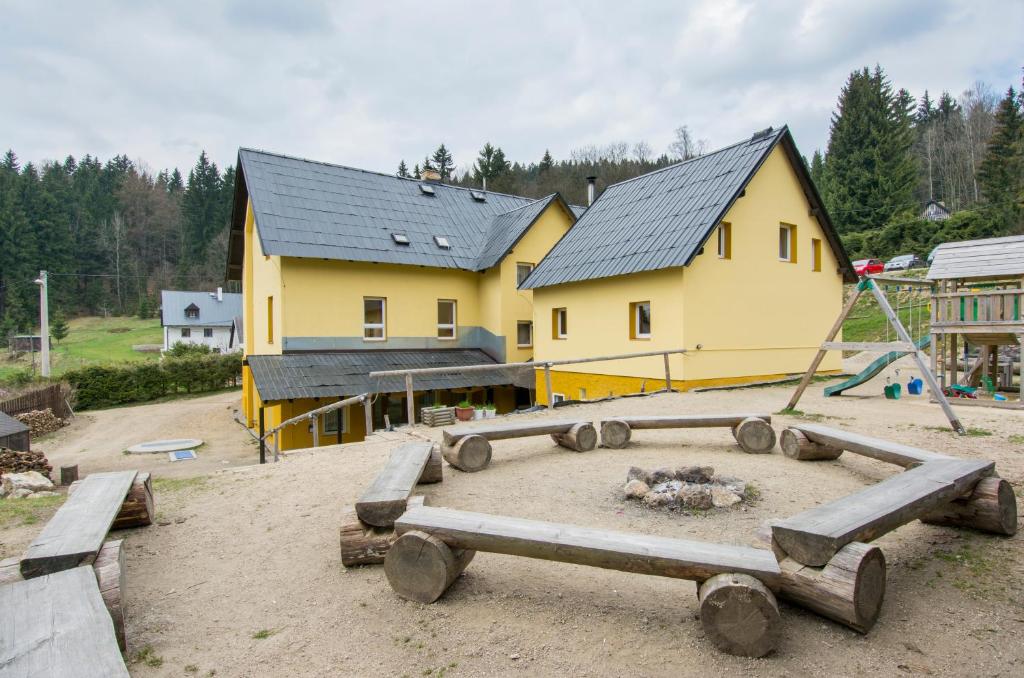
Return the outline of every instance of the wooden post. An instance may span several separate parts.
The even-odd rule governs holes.
[[[917,349],[911,354],[936,400],[938,401],[949,421],[952,428],[958,433],[963,435],[967,432],[953,411],[946,397],[926,363],[921,350]],[[912,339],[894,312],[885,295],[874,282],[870,282],[868,286],[901,341],[913,343]],[[954,357],[954,370],[955,368],[955,355]]]
[[[312,433],[313,445],[314,448],[319,446],[319,420],[317,415],[312,415],[311,419],[313,427]]]
[[[819,349],[812,362],[785,409],[794,410],[803,393],[806,389],[826,354],[826,349]],[[841,329],[844,321],[852,310],[862,291],[859,283],[850,298],[845,305],[836,321],[825,338],[825,342],[833,341]]]
[[[274,433],[274,460],[275,462],[279,461],[280,445],[280,437],[281,431],[279,430]]]
[[[672,390],[671,376],[669,358],[669,354],[666,352],[663,357],[664,357],[665,383],[665,390],[670,393]]]
[[[553,392],[551,372],[551,363],[546,363],[544,368],[545,370],[545,384],[546,390],[547,406],[549,409],[553,408]]]
[[[337,411],[337,444],[343,444],[343,428],[344,416],[342,410],[344,408],[339,408]],[[339,397],[339,402],[345,398]]]
[[[409,425],[411,426],[415,424],[415,408],[413,388],[413,378],[410,373],[406,373],[405,379],[407,406],[407,420]]]
[[[384,564],[385,574],[393,590],[401,597],[411,601],[426,604],[433,603],[446,591],[474,557],[475,551],[469,550],[451,549],[441,540],[425,533],[413,530],[402,534],[389,549]]]
[[[259,464],[266,464],[266,451],[265,428],[265,411],[262,405],[259,409]]]
[[[60,484],[63,486],[68,486],[78,480],[78,465],[60,466]]]
[[[707,637],[722,651],[734,655],[752,657],[762,657],[776,648],[781,621],[775,596],[761,581],[749,575],[738,573],[726,573],[714,576],[702,583],[698,590],[701,623]]]
[[[372,403],[370,397],[366,397],[363,402],[364,415],[365,423],[364,422],[365,430],[365,435],[369,435],[373,433],[372,408]]]

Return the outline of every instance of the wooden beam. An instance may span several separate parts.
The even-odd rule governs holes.
[[[431,455],[433,444],[429,442],[413,442],[401,445],[392,452],[386,464],[355,504],[355,508],[360,520],[367,524],[379,527],[389,527],[394,524],[394,520],[406,510],[407,501],[420,478]]]
[[[452,548],[498,553],[591,566],[636,573],[702,581],[721,573],[749,574],[772,588],[777,584],[780,571],[775,558],[770,551],[741,546],[724,545],[639,534],[601,530],[562,524],[492,515],[443,508],[423,507],[409,510],[394,523],[398,535],[411,531],[420,531],[436,537]]]
[[[792,396],[785,409],[791,410],[795,409],[802,395],[811,381],[827,352],[825,349],[819,349]],[[824,341],[829,342],[833,341],[842,328],[843,323],[853,308],[862,293],[859,283],[843,308],[839,316],[827,334]]]
[[[542,435],[561,434],[566,433],[576,425],[582,423],[593,423],[582,420],[549,420],[541,419],[517,423],[496,425],[483,427],[467,426],[460,426],[443,429],[443,438],[445,446],[452,446],[462,438],[473,435],[482,437],[487,440],[499,440]]]
[[[686,354],[687,349],[673,349],[599,356],[584,358],[544,361],[542,362],[534,361],[514,363],[501,363],[474,365],[390,370],[370,372],[368,376],[372,378],[392,376],[434,374],[464,373],[499,369],[518,368],[541,368],[547,365],[553,366],[619,360],[644,357],[660,356],[666,354]]]
[[[415,415],[415,403],[413,387],[413,375],[406,372],[405,377],[406,403],[407,415],[407,421],[408,425],[412,426],[416,424]]]
[[[930,280],[918,279],[910,279],[891,276],[879,275],[870,275],[866,277],[872,280],[886,284],[904,285],[911,286],[924,287],[929,289],[934,288],[936,283]]]
[[[822,344],[820,349],[827,350],[864,351],[884,353],[891,352],[900,352],[909,353],[917,350],[917,346],[912,343],[898,342],[837,342],[829,341]]]
[[[767,423],[771,424],[771,415],[765,414],[740,414],[678,415],[624,416],[614,418],[627,424],[632,429],[657,429],[680,428],[731,427],[737,426],[747,418],[755,418],[760,419]]]
[[[670,370],[669,354],[665,352],[664,357],[665,385],[665,391],[672,391],[671,371]]]
[[[906,468],[911,468],[920,464],[938,460],[950,460],[955,458],[930,451],[834,428],[813,424],[792,424],[791,428],[800,431],[812,442],[830,448],[847,451]]]

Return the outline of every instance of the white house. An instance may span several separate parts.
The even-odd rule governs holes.
[[[237,293],[224,293],[221,287],[216,292],[186,291],[161,291],[161,317],[164,334],[164,352],[179,343],[208,345],[216,352],[234,352],[242,350],[242,336],[236,329],[236,320],[242,316],[242,295]]]

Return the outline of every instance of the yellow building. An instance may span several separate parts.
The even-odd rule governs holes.
[[[436,177],[414,180],[246,149],[239,152],[228,257],[228,278],[242,282],[246,360],[243,367],[243,412],[248,426],[268,430],[284,420],[344,398],[374,392],[373,426],[406,422],[403,379],[370,380],[369,372],[410,368],[526,361],[533,357],[533,294],[517,287],[576,220],[576,212],[557,194],[538,200],[441,184]],[[416,380],[415,405],[494,402],[499,412],[532,403],[532,374],[524,380],[509,372],[500,370]],[[321,443],[360,441],[366,434],[362,406],[320,420]],[[290,426],[282,433],[282,449],[306,447],[314,441],[307,426]]]
[[[670,357],[672,385],[676,389],[756,381],[804,371],[841,310],[844,284],[857,279],[787,128],[756,133],[752,138],[703,156],[608,187],[565,236],[538,265],[520,289],[533,291],[536,360],[543,361],[684,348],[688,353]],[[557,366],[552,373],[553,400],[586,399],[665,388],[663,357]],[[840,356],[832,351],[822,365],[823,372],[841,369]],[[537,400],[548,403],[542,371],[537,372]]]

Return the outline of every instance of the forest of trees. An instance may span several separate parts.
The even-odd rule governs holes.
[[[29,329],[36,323],[38,288],[33,282],[41,268],[50,271],[50,307],[66,318],[81,314],[155,314],[159,289],[210,289],[224,283],[227,231],[233,194],[234,166],[222,172],[203,152],[186,178],[176,169],[153,174],[122,154],[104,163],[90,155],[37,165],[20,162],[12,150],[0,162],[0,336]],[[980,82],[956,97],[943,91],[936,100],[926,91],[918,98],[893,85],[880,67],[852,72],[841,90],[824,152],[815,151],[808,165],[852,258],[914,253],[924,256],[940,242],[1024,232],[1024,97],[1010,86],[1002,95]],[[473,163],[460,168],[444,143],[410,168],[404,160],[398,165],[398,176],[418,177],[424,168],[436,169],[447,183],[534,197],[560,192],[573,205],[586,203],[586,177],[598,176],[598,188],[706,153],[708,144],[681,125],[668,149],[658,153],[644,141],[583,147],[556,161],[548,151],[536,162],[510,161],[500,146],[486,142]],[[918,216],[928,200],[942,201],[954,214],[949,220],[933,223]]]
[[[38,324],[38,286],[33,282],[42,268],[48,271],[50,306],[54,313],[64,315],[136,314],[148,318],[156,313],[160,289],[211,289],[224,281],[227,231],[234,186],[234,166],[223,172],[203,152],[186,179],[177,169],[152,174],[122,155],[104,163],[92,156],[42,164],[20,163],[14,152],[9,150],[0,162],[0,337],[27,330]]]

